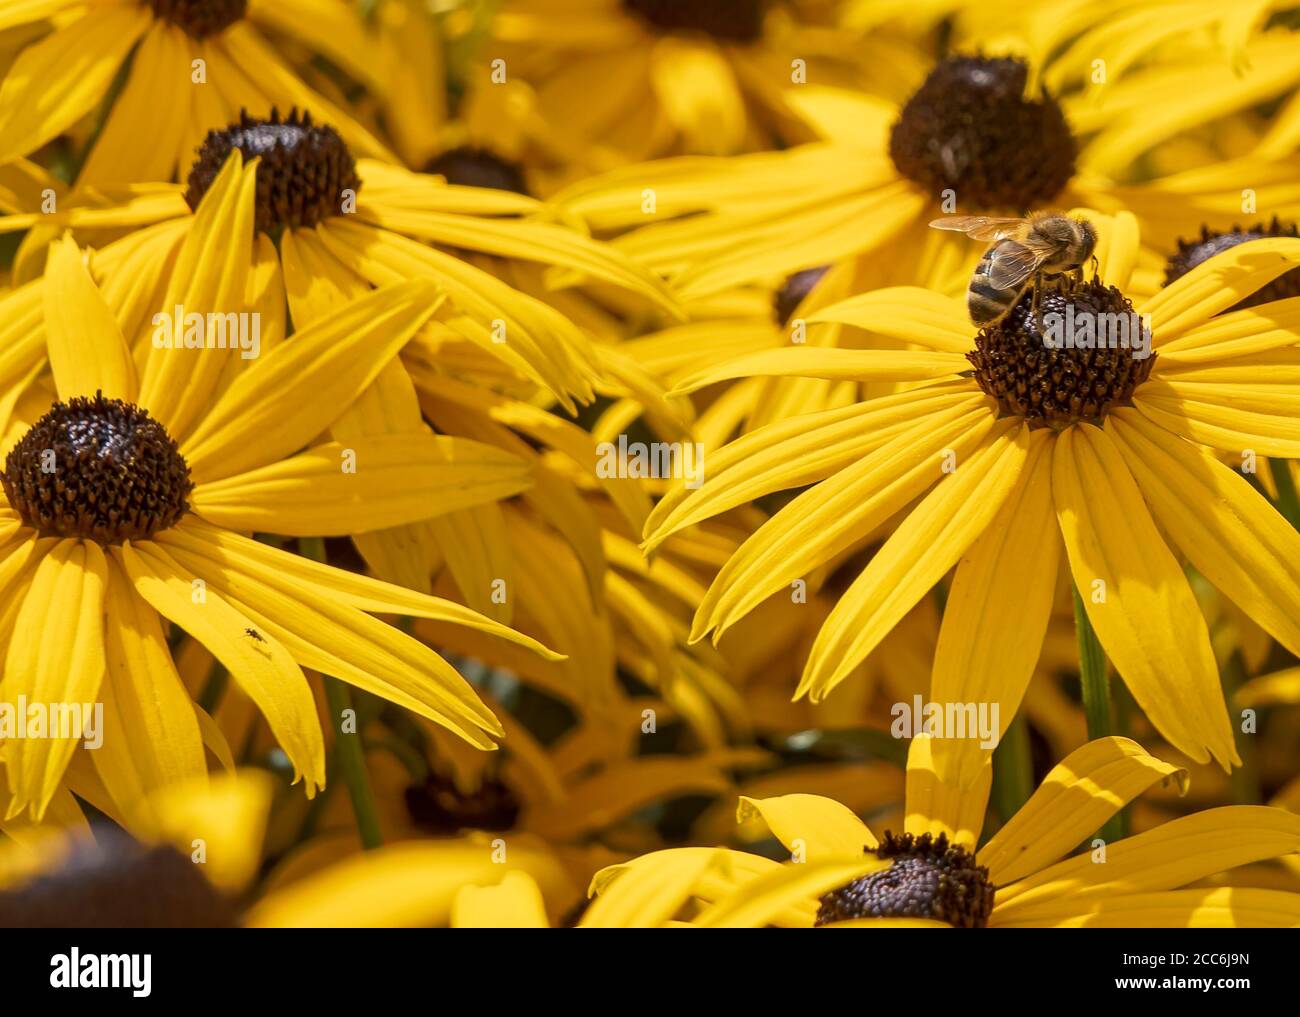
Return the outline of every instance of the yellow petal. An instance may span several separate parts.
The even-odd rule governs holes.
[[[661,926],[675,915],[690,898],[697,883],[708,870],[725,864],[727,854],[720,850],[694,852],[662,851],[643,856],[621,867],[613,879],[604,883],[578,925],[582,928],[651,928]],[[601,879],[599,872],[593,882],[593,889]]]
[[[947,598],[934,659],[930,699],[935,704],[998,704],[998,741],[1014,717],[1038,662],[1054,601],[1060,546],[1051,493],[1051,442],[1048,430],[1030,432],[1025,464],[1016,486],[995,518],[959,562]],[[965,737],[937,739],[932,748],[937,773],[944,782],[965,788],[981,775],[992,746],[982,745],[978,731],[970,730]]]
[[[1225,767],[1239,763],[1206,624],[1185,576],[1163,540],[1116,445],[1106,432],[1090,425],[1074,425],[1058,437],[1053,460],[1053,495],[1072,573],[1091,622],[1103,646],[1142,709],[1170,743],[1199,763],[1213,758]]]
[[[548,928],[549,924],[541,891],[534,879],[524,871],[511,871],[495,886],[463,886],[456,894],[451,906],[451,927],[456,928]]]
[[[301,329],[290,342],[280,344],[236,378],[181,446],[197,482],[221,479],[282,459],[315,439],[350,404],[435,310],[439,301],[431,285],[422,281],[412,281],[376,291],[349,304],[345,311]],[[194,351],[161,351],[182,358]]]
[[[137,596],[116,562],[109,562],[106,604],[106,644],[107,674],[99,692],[104,704],[105,726],[102,745],[90,755],[106,788],[124,815],[135,816],[145,794],[161,788],[195,781],[199,787],[207,777],[203,745],[194,705],[175,667],[157,612]]]
[[[1253,619],[1294,653],[1300,653],[1300,535],[1244,477],[1208,453],[1153,424],[1139,414],[1127,409],[1115,412],[1109,428],[1158,523],[1196,569]]]
[[[70,235],[51,245],[44,283],[44,308],[49,357],[60,398],[65,401],[76,396],[93,396],[100,391],[107,398],[134,402],[136,393],[134,364],[118,323],[90,276],[80,251]]]
[[[959,406],[929,415],[875,451],[795,498],[749,537],[716,576],[695,617],[690,638],[695,642],[711,629],[723,632],[768,596],[856,544],[941,477],[945,451],[950,450],[960,457],[979,443],[994,425],[994,415],[983,404],[971,410]]]
[[[811,861],[786,865],[777,870],[746,882],[731,895],[720,900],[701,912],[692,923],[699,927],[728,928],[752,928],[765,926],[776,916],[794,904],[815,902],[820,896],[863,876],[888,868],[891,862],[870,855],[852,860]]]
[[[152,839],[168,842],[200,865],[200,871],[216,886],[231,894],[244,892],[253,880],[262,861],[262,845],[275,784],[267,773],[252,769],[208,779],[205,775],[187,782],[169,785],[154,792],[148,802],[153,819],[148,832]]]
[[[111,548],[113,557],[124,569],[138,595],[162,615],[183,628],[208,649],[228,670],[265,716],[272,731],[295,768],[295,782],[304,777],[309,796],[325,783],[324,745],[314,701],[302,671],[283,646],[268,633],[254,629],[254,623],[219,594],[198,583],[157,544],[146,542]],[[258,631],[260,638],[251,637],[248,630]]]
[[[302,536],[344,535],[382,529],[496,501],[518,494],[530,484],[530,464],[494,447],[462,438],[419,433],[375,435],[322,444],[280,462],[197,486],[190,501],[194,511],[210,522],[230,529]]]
[[[1226,806],[1174,819],[1156,828],[1106,846],[1105,864],[1097,864],[1091,850],[1039,871],[999,890],[992,921],[1043,921],[1080,912],[1080,905],[1121,893],[1155,892],[1173,889],[1250,862],[1277,857],[1300,849],[1300,816],[1268,806]]]
[[[64,539],[49,549],[36,567],[18,611],[5,663],[4,700],[17,715],[20,696],[29,707],[40,704],[48,721],[44,738],[30,731],[27,738],[14,738],[6,747],[8,778],[13,795],[6,818],[12,818],[29,807],[33,819],[39,822],[53,798],[78,742],[87,734],[84,728],[85,710],[94,706],[104,674],[104,590],[107,579],[107,562],[98,544]],[[65,703],[77,714],[73,719],[56,708]],[[73,726],[64,734],[60,718]]]
[[[960,456],[951,461],[955,465],[897,528],[838,602],[820,629],[804,668],[797,694],[821,700],[856,668],[914,605],[945,575],[989,525],[1016,484],[1030,447],[1030,433],[1016,420],[999,421],[968,459]]]
[[[138,5],[95,8],[26,47],[13,62],[0,90],[0,164],[31,152],[69,128],[104,98],[123,60],[153,20],[149,12]]]
[[[1181,792],[1185,792],[1188,784],[1187,771],[1148,755],[1137,743],[1125,738],[1110,737],[1093,740],[1068,755],[1050,771],[1028,801],[979,852],[978,861],[989,869],[990,881],[1003,886],[1041,869],[1073,850],[1131,800],[1157,783],[1176,781]]]
[[[973,851],[983,825],[992,778],[992,757],[986,761],[980,774],[969,787],[959,788],[941,781],[935,769],[933,755],[934,739],[927,735],[918,735],[911,740],[907,761],[905,832],[918,836],[928,833],[933,837],[945,835],[950,843]]]
[[[807,794],[790,794],[764,799],[741,797],[737,813],[737,822],[745,822],[755,817],[760,818],[783,845],[802,860],[819,862],[824,861],[857,860],[868,850],[876,848],[878,842],[870,829],[849,809],[833,799]]]

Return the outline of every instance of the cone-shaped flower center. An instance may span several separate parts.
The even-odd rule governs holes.
[[[177,446],[161,424],[137,406],[97,394],[92,398],[79,397],[56,404],[25,433],[8,455],[0,479],[9,502],[25,523],[46,536],[87,538],[105,545],[146,538],[177,523],[188,508],[188,498],[193,488],[188,467]]]
[[[404,794],[407,811],[415,825],[430,833],[449,836],[466,829],[504,831],[512,829],[520,811],[520,804],[509,788],[498,780],[485,778],[479,788],[469,793],[461,791],[452,780],[433,773],[424,783],[408,787]]]
[[[752,42],[760,38],[767,0],[623,0],[623,8],[630,13],[638,16],[660,31],[696,31],[705,33],[723,41],[736,42]]]
[[[1300,230],[1296,223],[1283,223],[1275,215],[1269,224],[1259,223],[1247,230],[1236,227],[1230,231],[1213,231],[1202,225],[1199,239],[1192,241],[1179,241],[1178,252],[1169,258],[1166,267],[1165,282],[1167,286],[1213,256],[1245,242],[1262,239],[1284,237],[1300,237]],[[1292,269],[1232,306],[1229,311],[1252,307],[1290,297],[1300,296],[1300,269]]]
[[[157,17],[179,28],[195,40],[202,40],[224,30],[244,17],[248,0],[146,0]]]
[[[1151,349],[1151,334],[1129,300],[1117,289],[1093,280],[1072,288],[1041,292],[1037,314],[1032,307],[1032,286],[1002,320],[978,333],[975,339],[976,349],[966,355],[975,368],[974,377],[983,391],[997,399],[1003,412],[1060,428],[1079,420],[1098,421],[1113,407],[1128,402],[1136,388],[1149,377],[1156,355]]]
[[[444,176],[449,184],[501,190],[527,195],[528,191],[521,167],[516,163],[504,159],[485,149],[467,146],[447,150],[431,160],[424,168],[425,173]]]
[[[1074,175],[1077,146],[1060,106],[1045,92],[1040,101],[1024,98],[1028,69],[1023,62],[1012,58],[952,57],[942,61],[905,105],[891,132],[890,155],[898,171],[939,199],[952,189],[958,206],[975,211],[1009,210],[1022,211],[1049,204]]]
[[[271,235],[284,228],[312,227],[328,217],[344,213],[349,194],[354,199],[361,186],[353,157],[334,127],[313,124],[309,114],[292,110],[283,120],[274,109],[269,120],[258,119],[241,112],[240,122],[223,129],[208,132],[189,174],[185,200],[195,210],[234,149],[239,149],[245,161],[260,156],[256,184],[255,229]]]
[[[950,845],[945,834],[933,839],[929,833],[916,837],[908,833],[897,837],[888,831],[875,852],[878,857],[893,860],[889,868],[860,878],[823,896],[816,920],[818,926],[851,919],[901,917],[938,920],[960,928],[986,927],[993,906],[994,890],[988,879],[988,869],[976,864],[974,856],[964,848]]]

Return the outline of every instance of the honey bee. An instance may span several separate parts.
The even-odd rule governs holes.
[[[1093,258],[1097,237],[1095,229],[1087,220],[1073,219],[1058,212],[1038,212],[1024,218],[1005,218],[978,216],[951,216],[930,222],[933,228],[962,232],[972,239],[991,242],[972,276],[967,293],[967,304],[972,323],[982,328],[996,324],[1013,309],[1032,280],[1033,284],[1033,313],[1037,317],[1039,293],[1044,276],[1061,276],[1072,272],[1076,281],[1082,280],[1082,264]]]

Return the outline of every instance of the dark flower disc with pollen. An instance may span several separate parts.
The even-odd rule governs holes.
[[[467,829],[490,831],[504,831],[512,829],[522,807],[511,790],[500,781],[487,777],[474,792],[462,792],[451,779],[433,773],[424,783],[410,786],[403,792],[408,814],[417,826],[430,833],[450,836]]]
[[[1169,285],[1212,257],[1243,243],[1262,239],[1288,237],[1300,237],[1300,230],[1296,223],[1282,223],[1275,215],[1269,224],[1259,223],[1247,230],[1235,225],[1231,231],[1213,231],[1202,225],[1199,239],[1191,241],[1179,240],[1177,253],[1168,258],[1165,275],[1165,286]],[[1229,308],[1229,312],[1300,295],[1300,269],[1292,269]]]
[[[188,508],[188,498],[193,488],[188,466],[173,438],[142,408],[97,394],[92,398],[80,397],[57,403],[25,433],[9,453],[0,480],[10,504],[26,524],[45,536],[88,538],[105,545],[146,538],[177,523]]]
[[[1046,93],[1038,100],[1024,98],[1028,67],[1018,59],[957,56],[942,61],[904,106],[890,136],[890,155],[898,171],[939,199],[948,188],[954,191],[957,203],[966,209],[1023,211],[1050,203],[1073,177],[1078,147],[1060,106]]]
[[[431,160],[424,168],[424,172],[444,176],[449,184],[507,191],[527,196],[528,190],[522,169],[519,164],[502,158],[487,149],[468,146],[462,146],[445,151]]]
[[[232,901],[215,889],[192,860],[171,846],[145,847],[121,833],[99,830],[96,843],[79,844],[58,867],[0,893],[0,925],[7,928],[84,929],[161,928],[232,928],[238,925],[238,913]]]
[[[761,37],[763,20],[769,0],[623,0],[623,7],[628,13],[638,16],[659,31],[695,31],[705,33],[719,40],[733,42],[753,42]]]
[[[343,211],[347,190],[356,195],[361,184],[352,155],[334,127],[314,124],[309,114],[293,110],[283,120],[275,109],[268,120],[254,118],[242,111],[239,123],[209,133],[200,147],[190,172],[185,197],[191,209],[196,209],[235,148],[240,150],[245,161],[260,157],[256,180],[255,228],[259,233],[274,234],[284,228],[310,227]]]
[[[963,847],[950,845],[945,834],[933,839],[931,834],[896,836],[888,831],[874,852],[879,858],[892,860],[890,867],[857,879],[822,896],[815,925],[865,918],[909,918],[938,920],[959,928],[986,927],[993,907],[995,891],[988,878],[988,869],[976,864],[974,856]]]
[[[1055,315],[1062,324],[1073,319],[1076,333],[1086,314],[1095,323],[1116,320],[1097,316],[1131,315],[1134,305],[1115,287],[1107,287],[1095,279],[1068,290],[1050,289],[1040,294],[1038,315],[1032,311],[1032,288],[1002,320],[980,331],[975,338],[976,349],[966,355],[975,368],[974,378],[984,392],[997,399],[1002,412],[1059,428],[1077,421],[1099,421],[1114,406],[1126,404],[1151,371],[1157,355],[1140,356],[1143,347],[1150,352],[1150,338],[1138,319],[1130,319],[1129,348],[1118,346],[1083,348],[1048,343]]]
[[[245,16],[248,0],[148,0],[155,15],[160,19],[179,28],[194,40],[201,40],[225,30]]]

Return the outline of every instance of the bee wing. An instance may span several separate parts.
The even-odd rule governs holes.
[[[1023,283],[1041,264],[1044,254],[1038,250],[1015,242],[1011,242],[1004,245],[993,260],[989,273],[990,284],[997,289],[1010,289]]]
[[[1029,220],[1020,218],[974,216],[951,216],[930,221],[929,226],[937,229],[962,232],[972,239],[979,241],[995,241],[1009,238],[1019,233]]]

